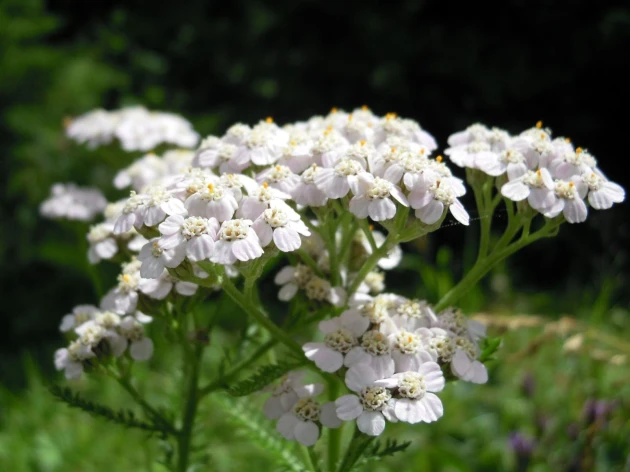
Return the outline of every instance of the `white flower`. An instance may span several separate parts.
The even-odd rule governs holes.
[[[151,298],[159,300],[165,299],[174,287],[177,293],[183,296],[190,296],[194,295],[198,287],[195,283],[178,280],[170,275],[167,270],[164,270],[158,278],[145,279],[141,279],[139,283],[139,290],[144,294]],[[199,276],[197,273],[195,275]]]
[[[256,165],[267,165],[275,163],[282,155],[283,150],[286,146],[288,142],[288,134],[276,125],[269,117],[266,121],[260,123],[253,127],[245,139],[243,145],[239,147],[235,158],[240,161],[251,162]]]
[[[524,175],[528,170],[528,164],[524,155],[519,150],[512,148],[508,148],[498,153],[491,153],[481,156],[477,156],[475,163],[477,168],[492,176],[497,176],[502,175],[507,172],[508,180],[514,180]]]
[[[281,286],[278,294],[278,298],[283,301],[288,301],[292,299],[299,289],[304,289],[313,276],[313,271],[307,266],[302,264],[298,264],[295,266],[285,266],[277,273],[274,279],[274,283]]]
[[[207,218],[215,218],[220,222],[226,221],[232,218],[238,207],[238,203],[234,197],[234,193],[217,183],[208,182],[207,184],[201,186],[201,188],[186,199],[185,206],[191,216],[195,216]]]
[[[339,317],[320,322],[319,327],[320,331],[325,335],[324,342],[314,342],[306,343],[303,347],[306,357],[314,362],[319,368],[325,372],[335,372],[341,368],[344,364],[345,355],[358,345],[358,337],[364,333],[355,326],[349,324],[341,318]]]
[[[66,135],[71,139],[81,144],[87,143],[89,148],[95,148],[103,144],[107,144],[112,141],[115,128],[118,123],[118,117],[102,109],[96,109],[69,121],[66,127]]]
[[[320,277],[314,275],[309,279],[304,288],[307,298],[318,301],[326,301],[336,306],[343,306],[345,303],[347,293],[345,291],[342,287],[333,287],[329,281]]]
[[[439,365],[434,362],[425,362],[413,371],[408,371],[395,374],[390,378],[376,381],[376,385],[392,389],[397,389],[397,397],[394,407],[394,413],[398,420],[412,424],[420,422],[430,423],[438,420],[443,414],[442,402],[433,392],[442,391],[445,385],[445,380]]]
[[[163,236],[159,241],[159,246],[163,249],[168,250],[183,247],[187,258],[193,262],[207,260],[213,255],[215,242],[219,228],[219,224],[215,218],[208,219],[199,217],[186,217],[179,215],[172,215],[159,225],[159,231]]]
[[[436,178],[435,174],[430,173],[426,173],[416,177],[415,179],[405,179],[405,185],[411,190],[408,197],[411,208],[416,209],[415,214],[420,220],[426,224],[434,224],[439,220],[446,207],[450,212],[461,224],[469,225],[469,216],[461,203],[456,197],[456,193],[451,186],[448,181]]]
[[[285,252],[290,252],[298,249],[301,245],[301,241],[300,234],[306,236],[310,236],[310,232],[306,226],[302,221],[299,214],[292,210],[285,204],[280,205],[276,204],[270,204],[270,208],[264,211],[253,224],[252,228],[255,230],[260,240],[260,244],[265,247],[273,241],[280,251]]]
[[[375,383],[381,379],[368,364],[358,364],[351,367],[346,374],[345,381],[349,389],[357,393],[359,395],[344,395],[335,401],[337,417],[344,421],[356,419],[358,429],[365,434],[372,436],[378,436],[385,430],[386,421],[397,422],[394,410],[396,401],[392,397],[391,391],[387,388],[379,386]]]
[[[219,172],[224,173],[237,173],[243,171],[249,164],[246,154],[238,153],[237,145],[227,142],[225,142],[215,136],[210,136],[203,140],[195,155],[193,165],[200,167],[218,168]]]
[[[369,216],[373,221],[381,221],[390,219],[394,217],[396,213],[396,205],[391,198],[397,200],[402,206],[409,206],[407,199],[402,192],[399,187],[388,181],[379,177],[374,177],[371,173],[364,172],[359,175],[355,195],[351,200],[349,204],[350,211],[359,218],[365,218]]]
[[[559,151],[552,156],[549,161],[549,169],[552,175],[557,179],[570,180],[573,176],[585,173],[593,172],[596,167],[597,163],[594,157],[588,152],[579,147],[574,150],[570,147]]]
[[[268,419],[277,419],[290,410],[295,404],[298,401],[299,397],[296,391],[301,390],[304,386],[302,382],[304,375],[304,371],[293,371],[284,376],[277,385],[268,385],[263,390],[271,393],[270,399],[268,398],[263,407],[263,412]]]
[[[268,183],[269,186],[278,190],[286,194],[290,194],[294,189],[300,180],[298,176],[292,173],[289,167],[280,165],[275,165],[262,171],[256,176],[256,180],[259,184]]]
[[[94,318],[95,315],[99,312],[98,308],[92,305],[79,305],[72,309],[72,314],[68,314],[63,317],[59,329],[63,332],[67,332],[88,321]]]
[[[355,160],[347,159],[343,159],[336,164],[333,168],[322,168],[314,177],[314,183],[328,198],[335,199],[342,198],[347,195],[351,188],[356,188],[357,182],[357,177],[360,173],[365,171],[365,167]]]
[[[485,167],[489,167],[489,165],[485,163],[495,161],[497,158],[497,154],[493,152],[490,144],[483,141],[475,141],[470,143],[447,149],[445,152],[453,163],[460,167],[474,168],[478,168],[481,162]]]
[[[554,202],[554,184],[548,169],[542,168],[535,171],[529,171],[520,177],[507,183],[501,187],[501,192],[503,196],[513,201],[521,201],[527,198],[530,206],[540,212],[546,211]]]
[[[223,222],[219,231],[214,253],[211,259],[212,262],[222,264],[233,264],[237,261],[248,261],[262,256],[263,252],[258,235],[255,230],[251,227],[253,221],[244,219],[236,219]]]
[[[99,190],[91,188],[87,188],[77,187],[75,184],[70,183],[66,184],[54,184],[51,188],[50,197],[40,205],[40,214],[45,217],[51,219],[64,219],[82,221],[89,221],[105,209],[107,201]]]
[[[426,301],[420,300],[403,300],[395,309],[395,313],[391,317],[392,321],[396,327],[407,331],[414,332],[420,328],[431,327],[433,323],[437,322],[437,318],[431,307]]]
[[[265,210],[269,208],[272,202],[277,203],[291,198],[290,195],[271,187],[265,181],[261,186],[250,189],[248,189],[248,196],[244,198],[241,203],[241,206],[236,215],[241,218],[254,220],[258,218]]]
[[[486,367],[480,362],[472,357],[463,349],[458,349],[455,353],[451,361],[451,370],[455,376],[465,381],[480,384],[485,384],[488,380],[488,373]]]
[[[150,338],[146,337],[144,326],[133,317],[131,316],[127,316],[123,318],[118,326],[119,333],[129,341],[129,353],[134,360],[141,361],[147,360],[152,356],[154,349],[154,345]]]
[[[114,312],[118,314],[129,314],[135,312],[137,306],[139,285],[141,280],[140,273],[141,262],[138,260],[132,260],[131,262],[124,264],[122,272],[118,277],[118,285],[109,291],[103,298],[101,302],[101,309]]]
[[[558,215],[562,212],[568,223],[580,223],[586,220],[588,211],[583,199],[586,195],[586,190],[585,186],[577,186],[574,181],[566,181],[556,180],[554,188],[554,202],[542,213],[547,217],[552,218]],[[576,181],[580,177],[575,177]]]
[[[588,201],[593,208],[600,210],[611,208],[614,203],[620,203],[624,201],[625,197],[625,190],[619,185],[613,182],[606,180],[603,176],[599,175],[594,172],[587,172],[581,175],[581,182],[576,182],[576,185],[582,185],[587,187],[588,191]]]
[[[323,386],[316,384],[300,386],[296,391],[299,398],[289,411],[283,414],[279,419],[276,425],[277,430],[286,440],[295,440],[307,447],[313,446],[317,441],[320,433],[318,423],[331,428],[335,428],[340,426],[340,422],[335,417],[330,415],[330,407],[326,407],[327,412],[324,411],[324,407],[311,398],[317,396],[323,390]]]
[[[74,379],[80,377],[83,372],[83,362],[95,356],[91,349],[90,345],[83,344],[80,340],[76,340],[69,345],[68,348],[63,348],[56,351],[54,362],[57,370],[64,370],[64,372],[66,379]]]
[[[165,162],[153,153],[149,153],[135,161],[128,167],[118,172],[114,179],[114,187],[121,189],[132,186],[135,191],[140,191],[149,185],[157,183],[158,179],[166,174]]]
[[[453,134],[448,139],[448,145],[452,148],[468,144],[474,142],[483,142],[487,140],[490,133],[490,130],[484,125],[479,123],[475,123],[464,130]],[[448,155],[450,153],[444,152]]]
[[[342,157],[349,145],[348,141],[337,131],[328,127],[316,141],[312,149],[315,163],[327,167],[332,167],[336,165]]]
[[[287,166],[293,173],[300,173],[309,167],[313,162],[313,158],[312,149],[314,145],[314,142],[307,132],[298,129],[290,131],[289,142],[283,151],[283,155],[279,162],[279,164]]]
[[[166,267],[170,268],[174,268],[180,265],[186,257],[187,245],[182,245],[176,246],[172,249],[166,249],[162,247],[160,238],[153,238],[143,247],[138,255],[138,260],[142,262],[140,272],[141,278],[156,278],[160,276]]]
[[[103,260],[110,259],[118,253],[118,245],[115,238],[113,236],[113,231],[114,225],[108,222],[105,222],[91,227],[87,235],[87,239],[90,246],[88,252],[88,259],[91,264],[95,264]]]
[[[291,196],[297,204],[312,207],[317,207],[326,205],[328,198],[325,193],[318,188],[315,183],[315,178],[318,173],[322,169],[315,164],[313,164],[301,174],[300,180],[291,192]]]
[[[117,220],[114,229],[114,234],[118,235],[129,231],[133,224],[136,228],[140,228],[144,225],[149,226],[157,226],[167,215],[184,214],[186,210],[183,203],[175,197],[161,185],[155,185],[147,189],[145,193],[141,194],[137,194],[132,190],[130,197],[126,203],[122,213]]]

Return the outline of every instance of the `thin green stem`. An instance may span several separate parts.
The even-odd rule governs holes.
[[[127,391],[134,400],[145,412],[145,413],[164,428],[174,435],[178,435],[178,432],[170,422],[146,401],[130,382],[129,378],[123,377],[114,374],[110,374],[116,379],[123,389]]]
[[[369,225],[367,219],[357,219],[357,223],[365,235],[373,251],[375,251],[378,247],[375,240]]]
[[[313,259],[303,247],[300,247],[297,251],[298,255],[302,260],[307,265],[320,277],[325,277],[320,267],[317,262]]]
[[[303,354],[302,348],[293,339],[271,320],[257,307],[252,304],[235,286],[230,279],[226,277],[223,281],[223,290],[250,316],[259,324],[263,327],[279,342],[283,344],[292,351],[302,356]]]
[[[396,244],[395,237],[390,233],[387,238],[381,246],[375,250],[373,252],[366,260],[353,281],[348,290],[348,296],[354,294],[369,272],[371,272],[376,266],[381,258],[385,257],[390,249]]]
[[[184,362],[190,363],[189,370],[189,376],[186,388],[186,397],[182,414],[182,425],[178,442],[178,455],[177,472],[186,472],[188,468],[194,423],[198,405],[198,385],[201,362],[204,346],[199,343],[193,350],[191,354],[184,356]]]
[[[318,469],[312,459],[311,452],[309,448],[300,444],[299,448],[302,456],[303,458],[304,465],[305,465],[308,471],[314,472],[318,472]]]
[[[329,471],[334,472],[338,463],[339,459],[341,444],[343,422],[340,427],[333,429],[329,429],[327,449],[328,453],[327,460]],[[335,377],[328,382],[328,397],[330,401],[334,401],[338,397],[339,391],[339,383]]]
[[[482,259],[477,261],[473,267],[459,283],[448,292],[435,306],[435,311],[440,311],[456,302],[500,262],[522,248],[540,239],[547,237],[552,236],[562,223],[562,219],[556,220],[547,220],[546,224],[539,230],[531,234],[525,234],[517,241],[510,244],[506,247],[500,247],[497,245],[491,253]]]

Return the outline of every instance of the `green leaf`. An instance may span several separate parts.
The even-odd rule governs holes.
[[[137,419],[134,412],[127,409],[115,410],[107,406],[90,401],[84,398],[67,387],[63,388],[57,385],[53,385],[49,387],[50,393],[57,399],[65,403],[72,408],[77,408],[94,416],[103,418],[111,422],[131,428],[139,429],[153,433],[159,433],[162,438],[166,437],[169,433],[169,431],[152,422],[150,423]]]
[[[299,458],[294,454],[293,445],[282,438],[278,437],[275,433],[270,431],[269,421],[263,416],[257,407],[246,400],[242,399],[236,399],[223,395],[217,395],[211,398],[222,407],[228,421],[243,431],[246,435],[248,441],[252,441],[259,445],[270,457],[274,459],[283,470],[295,472],[301,472],[308,470]]]
[[[478,360],[483,363],[485,361],[494,359],[493,355],[499,348],[503,338],[497,337],[495,338],[488,338],[484,339],[482,346],[482,351],[480,356]]]
[[[411,441],[407,441],[400,443],[394,439],[387,439],[384,445],[377,441],[371,446],[364,449],[357,459],[354,465],[348,471],[359,470],[367,463],[379,461],[387,457],[395,455],[397,453],[405,451],[411,444]]]
[[[305,362],[299,362],[285,362],[266,365],[259,368],[256,373],[247,379],[227,388],[227,392],[232,396],[237,397],[242,397],[261,390],[263,388],[290,371],[302,366]]]

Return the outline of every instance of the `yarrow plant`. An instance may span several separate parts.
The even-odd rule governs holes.
[[[457,309],[457,301],[501,261],[534,241],[556,235],[563,224],[582,223],[591,211],[606,210],[625,199],[625,190],[605,177],[592,153],[564,138],[555,138],[541,123],[516,135],[477,123],[450,136],[442,158],[435,139],[416,122],[390,113],[380,117],[364,106],[349,113],[334,109],[327,115],[281,126],[269,117],[252,126],[237,123],[220,136],[207,136],[195,150],[180,149],[141,156],[115,175],[114,188],[130,188],[128,198],[107,204],[98,191],[58,185],[40,211],[47,217],[89,220],[102,211],[103,219],[87,230],[88,260],[93,264],[108,260],[122,265],[116,282],[97,305],[81,305],[63,317],[60,327],[69,343],[55,354],[55,365],[69,380],[99,373],[113,378],[126,390],[147,416],[143,428],[157,432],[174,447],[163,463],[171,470],[185,472],[197,458],[193,453],[199,408],[209,395],[239,397],[259,392],[267,397],[261,410],[269,421],[256,427],[274,426],[281,438],[296,444],[279,458],[291,470],[324,470],[345,472],[375,459],[403,450],[409,443],[367,447],[394,422],[416,424],[437,422],[449,408],[439,397],[449,382],[487,383],[489,375],[485,364],[499,344],[486,337],[486,328]],[[386,273],[402,262],[402,245],[433,233],[450,217],[465,226],[472,220],[460,199],[468,192],[464,180],[452,173],[448,160],[464,170],[476,202],[480,231],[478,260],[441,300],[415,300],[386,289]],[[92,148],[118,139],[125,150],[145,152],[164,142],[192,148],[198,139],[190,124],[178,116],[134,108],[111,112],[98,110],[73,120],[66,130],[69,137]],[[181,413],[151,405],[135,388],[134,363],[150,360],[155,348],[151,336],[159,331],[183,350]],[[230,298],[248,317],[253,327],[224,349],[238,354],[224,361],[207,384],[203,353],[216,323],[199,315],[201,306],[220,307],[219,298]],[[272,312],[261,302],[259,280],[271,269],[285,313]],[[508,221],[499,239],[491,237],[493,213],[503,204]],[[126,425],[139,427],[137,421],[107,413]],[[76,406],[77,396],[57,395]],[[243,409],[234,402],[233,415]],[[353,429],[349,443],[342,438]],[[246,426],[256,419],[241,418]]]

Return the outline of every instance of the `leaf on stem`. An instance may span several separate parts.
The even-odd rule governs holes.
[[[482,351],[478,360],[483,363],[488,360],[492,360],[495,352],[499,349],[502,339],[501,337],[491,338],[490,337],[484,339],[482,346]]]
[[[284,362],[266,365],[259,368],[256,373],[247,379],[240,382],[227,388],[227,392],[234,397],[242,397],[261,390],[275,380],[281,377],[290,371],[304,365],[304,362],[299,362]]]
[[[134,412],[128,409],[115,410],[107,406],[90,401],[84,398],[79,394],[67,387],[63,388],[57,385],[53,385],[49,387],[50,393],[57,399],[63,402],[72,408],[76,408],[88,413],[93,416],[100,417],[112,422],[126,427],[140,429],[152,433],[158,433],[160,437],[165,438],[173,432],[154,422],[148,422],[137,419]]]

